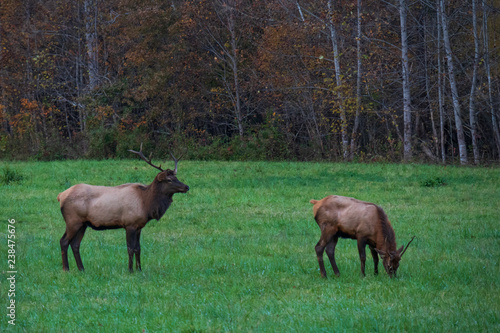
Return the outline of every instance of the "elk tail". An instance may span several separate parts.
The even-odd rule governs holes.
[[[57,199],[59,203],[60,201],[60,199],[62,192],[58,194]]]
[[[310,203],[314,205],[315,204],[319,202],[320,201],[312,199],[311,198]]]

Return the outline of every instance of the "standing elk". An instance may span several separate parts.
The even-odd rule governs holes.
[[[60,209],[66,224],[66,230],[60,241],[62,257],[63,270],[69,270],[67,251],[69,245],[71,245],[78,269],[83,271],[84,269],[79,251],[81,241],[88,226],[95,230],[101,230],[122,228],[126,229],[126,237],[129,260],[129,271],[133,273],[133,257],[135,253],[136,269],[141,271],[140,256],[140,236],[142,228],[152,219],[160,220],[173,201],[172,198],[175,193],[186,193],[190,188],[176,178],[178,160],[171,154],[175,164],[174,170],[164,169],[151,163],[151,154],[148,160],[142,152],[142,143],[139,151],[128,150],[136,154],[147,163],[160,171],[150,185],[146,185],[135,183],[124,184],[116,187],[96,186],[84,184],[74,185],[58,195],[57,199],[60,203]]]
[[[335,259],[335,248],[339,237],[356,239],[361,263],[361,272],[365,277],[365,263],[366,259],[365,246],[369,246],[373,258],[375,274],[378,274],[378,255],[382,257],[384,267],[390,278],[395,277],[402,256],[415,237],[412,238],[405,248],[401,247],[397,250],[395,233],[383,209],[375,204],[347,197],[332,195],[319,200],[309,200],[313,205],[314,217],[321,231],[321,237],[315,248],[322,278],[327,276],[323,260],[323,253],[325,249],[335,274],[340,275]]]

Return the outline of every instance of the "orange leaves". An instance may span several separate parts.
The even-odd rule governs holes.
[[[20,107],[19,112],[9,118],[9,124],[15,131],[18,134],[22,137],[28,133],[33,133],[45,123],[51,120],[52,116],[60,112],[55,106],[42,104],[35,100],[29,100],[23,97],[20,101]],[[6,115],[3,116],[7,119]]]
[[[20,100],[21,104],[21,112],[24,110],[29,112],[35,110],[37,107],[38,109],[38,102],[36,101],[30,101],[24,98]]]
[[[26,99],[21,99],[21,107],[18,113],[11,117],[10,124],[11,127],[14,128],[21,137],[27,132],[34,129],[37,117],[38,105],[37,101],[29,101]]]
[[[91,129],[114,128],[118,129],[119,132],[125,133],[129,133],[132,131],[143,128],[148,125],[150,120],[145,115],[137,116],[132,113],[122,114],[121,116],[111,105],[98,105],[93,110],[92,114],[88,118],[87,122]]]
[[[142,128],[148,124],[147,120],[143,117],[142,117],[138,120],[134,120],[134,119],[130,117],[126,117],[121,119],[118,125],[118,129],[122,132],[127,133],[134,130]]]
[[[98,121],[101,121],[107,119],[112,116],[114,112],[111,106],[97,106],[95,109],[95,114],[94,119]]]

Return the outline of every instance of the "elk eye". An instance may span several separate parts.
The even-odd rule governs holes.
[[[167,183],[171,183],[172,181],[172,179],[167,178]]]

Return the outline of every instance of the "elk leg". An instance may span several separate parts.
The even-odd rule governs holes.
[[[361,272],[364,277],[365,275],[365,271],[366,253],[365,249],[366,245],[366,241],[363,239],[357,239],[358,250],[360,258],[361,264]]]
[[[140,239],[141,229],[137,230],[136,236],[135,251],[134,249],[136,261],[136,270],[141,271],[140,254]]]
[[[62,260],[63,270],[65,271],[69,271],[69,267],[67,254],[67,250],[69,245],[69,241],[67,238],[67,232],[65,232],[62,237],[60,241],[61,251],[62,256]]]
[[[338,237],[334,236],[330,242],[326,245],[326,252],[327,254],[333,269],[336,276],[340,276],[340,273],[335,260],[335,248],[337,244],[338,240]]]
[[[322,277],[326,278],[327,277],[323,259],[323,254],[326,246],[331,242],[332,238],[336,233],[336,229],[327,229],[329,230],[324,230],[322,231],[320,239],[315,248],[319,265]],[[337,268],[337,272],[334,272],[337,274],[338,270]]]
[[[370,247],[370,249],[374,263],[374,274],[377,275],[378,275],[378,268],[379,258],[377,252],[375,250],[372,246],[368,246]]]
[[[337,228],[333,227],[322,229],[321,235],[320,239],[315,248],[320,269],[322,277],[326,278],[326,272],[323,259],[323,254],[326,246],[331,242],[333,237],[337,234]],[[335,274],[339,275],[338,271],[338,267],[336,271],[335,270],[336,265],[332,264],[333,269],[334,267]],[[332,260],[329,255],[330,262]],[[333,260],[334,264],[335,262],[334,258]],[[336,239],[335,242],[336,245]]]
[[[77,232],[75,236],[73,238],[70,243],[76,262],[77,266],[80,271],[84,270],[83,264],[80,255],[79,250],[81,241],[85,233],[87,226],[83,225]]]
[[[82,224],[78,223],[79,224],[74,224],[71,226],[67,224],[66,228],[66,232],[63,235],[60,241],[63,269],[65,271],[69,271],[69,267],[67,255],[67,251],[70,244],[73,239],[80,228],[81,228]]]
[[[137,229],[133,228],[128,228],[130,229],[126,229],[126,233],[127,247],[129,258],[129,270],[132,274],[133,270],[133,261],[134,251],[136,246],[135,244],[137,240],[136,233],[137,235]]]
[[[320,268],[321,276],[325,278],[327,277],[323,259],[323,255],[325,248],[326,244],[320,239],[315,247],[315,249],[317,256],[318,263]]]

